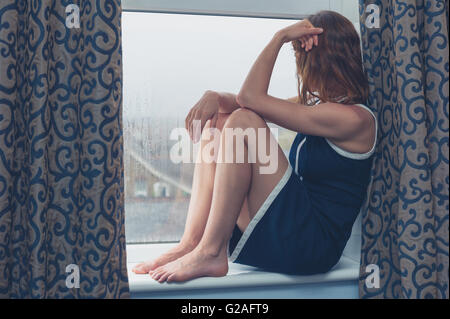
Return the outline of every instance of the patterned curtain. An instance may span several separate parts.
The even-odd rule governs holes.
[[[117,298],[129,296],[126,262],[124,227],[123,178],[121,27],[121,0],[98,1],[68,0],[1,0],[0,5],[0,298]]]
[[[379,124],[379,141],[367,203],[363,210],[360,294],[361,298],[449,298],[449,73],[448,0],[396,0],[360,0],[361,29],[364,61],[370,83],[370,105],[377,113]],[[377,288],[373,275],[377,273],[374,265],[379,269],[379,284]],[[379,25],[375,22],[379,10]]]

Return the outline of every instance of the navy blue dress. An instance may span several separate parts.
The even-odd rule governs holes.
[[[268,197],[243,233],[235,226],[228,248],[230,261],[257,267],[271,271],[302,275],[321,273],[329,271],[339,260],[350,236],[353,224],[365,199],[376,141],[371,151],[364,154],[349,153],[333,144],[326,138],[298,133],[291,148],[289,156],[289,166],[281,180]],[[360,105],[371,113],[375,117],[368,107]]]

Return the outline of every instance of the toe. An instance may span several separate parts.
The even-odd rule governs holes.
[[[157,269],[156,264],[154,261],[150,261],[148,262],[144,262],[137,265],[133,268],[133,272],[137,273],[138,274],[146,274],[153,270]]]
[[[144,263],[146,264],[142,265],[143,266],[139,268],[141,268],[143,272],[148,273],[152,268],[153,263]]]
[[[133,272],[137,274],[141,274],[146,273],[145,269],[144,268],[145,264],[143,263],[141,263],[137,265],[132,269]]]
[[[179,281],[177,279],[177,274],[175,273],[171,273],[173,274],[170,274],[166,280],[169,284],[171,282],[175,282]]]
[[[168,272],[166,272],[162,274],[158,281],[158,282],[162,283],[165,282],[170,275],[170,273]]]
[[[153,271],[153,273],[157,273],[157,272],[162,270],[164,267],[165,266],[159,266],[161,267],[157,267],[151,271]]]
[[[149,272],[152,278],[160,272],[160,269],[156,269],[158,270],[154,270],[150,272]]]
[[[150,276],[154,279],[155,279],[159,272],[160,271],[157,271],[153,272],[154,273]]]
[[[158,280],[164,272],[164,270],[162,269],[158,271],[153,274],[152,277],[154,280]]]

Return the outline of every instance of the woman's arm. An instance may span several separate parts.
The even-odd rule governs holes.
[[[288,98],[287,101],[294,103],[299,103],[299,98],[298,96],[294,96],[296,97]]]
[[[310,51],[318,42],[318,36],[323,30],[312,26],[306,19],[278,32],[264,49],[257,59],[249,73],[237,97],[237,101],[241,107],[249,108],[268,120],[276,124],[289,129],[307,134],[333,138],[337,140],[347,138],[360,129],[361,119],[351,108],[335,103],[325,103],[318,107],[311,107],[298,104],[293,101],[280,99],[271,96],[267,93],[273,69],[280,50],[284,43],[299,39],[304,43],[305,50]]]

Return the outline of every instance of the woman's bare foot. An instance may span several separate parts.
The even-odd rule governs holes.
[[[153,271],[149,271],[153,279],[161,283],[166,281],[169,282],[178,282],[190,280],[199,277],[207,276],[214,277],[221,277],[226,275],[228,271],[228,260],[225,248],[217,255],[207,253],[201,248],[198,247],[182,257],[163,266],[157,268]]]
[[[196,246],[196,244],[187,244],[180,242],[179,244],[157,258],[153,260],[141,263],[135,266],[132,271],[137,274],[147,274],[151,271],[157,268],[177,259],[187,254],[193,250]]]

